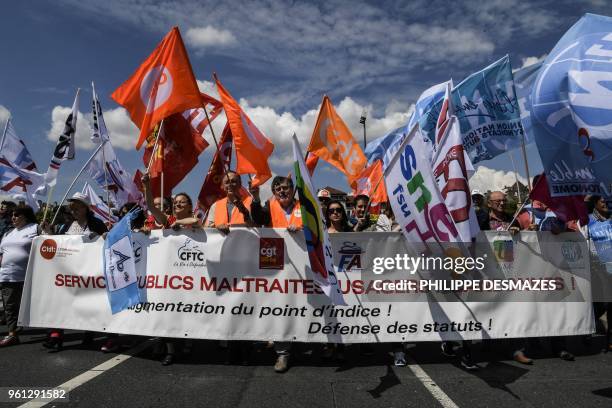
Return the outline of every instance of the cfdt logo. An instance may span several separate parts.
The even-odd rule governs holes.
[[[343,271],[360,270],[362,269],[361,259],[361,255],[363,252],[362,248],[355,242],[345,241],[339,251],[340,257],[338,268],[339,271]]]
[[[268,238],[260,237],[259,254],[259,269],[284,269],[284,238]]]
[[[184,267],[182,266],[195,267],[203,267],[205,264],[205,255],[201,248],[198,242],[194,241],[190,238],[186,238],[184,244],[178,249],[177,254],[179,261],[175,262],[174,266]]]
[[[51,239],[48,239],[44,240],[40,248],[40,253],[42,257],[48,260],[51,260],[56,255],[57,251],[57,244],[55,240]]]

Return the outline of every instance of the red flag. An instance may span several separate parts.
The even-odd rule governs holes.
[[[529,197],[533,200],[539,201],[546,205],[561,221],[566,222],[574,220],[579,220],[582,225],[588,225],[588,211],[584,201],[584,196],[551,197],[548,186],[546,176],[542,174],[534,185]]]
[[[211,122],[223,111],[223,106],[221,102],[214,98],[204,93],[201,93],[203,107],[190,109],[183,112],[183,117],[188,120],[192,127],[201,134],[203,134],[209,122]],[[207,119],[205,110],[210,104],[211,109],[208,113],[208,121]]]
[[[159,137],[158,146],[149,170],[153,195],[159,197],[161,190],[161,173],[164,172],[164,195],[169,196],[172,190],[193,168],[198,162],[198,155],[209,145],[199,132],[191,126],[181,113],[171,115],[165,119]],[[152,153],[156,134],[152,134],[147,140],[147,145],[143,158],[143,163],[147,166]]]
[[[271,177],[271,173],[268,163],[268,159],[274,149],[274,144],[259,131],[226,89],[222,85],[219,80],[215,77],[216,83],[232,134],[236,150],[236,159],[237,163],[236,170],[237,174],[256,174],[251,183],[254,187],[262,184]]]
[[[370,198],[370,203],[372,204],[385,203],[388,199],[385,184],[382,178],[383,173],[381,160],[375,160],[372,164],[364,169],[351,186],[353,190],[353,195],[356,196],[361,194],[366,195]]]
[[[219,150],[216,151],[198,197],[198,209],[206,213],[214,202],[226,196],[225,192],[222,188],[222,180],[225,173],[225,168],[229,167],[231,161],[232,145],[232,134],[228,123],[226,124],[219,144]]]
[[[152,130],[155,124],[175,113],[202,106],[202,99],[178,28],[174,27],[166,36],[153,52],[141,65],[128,80],[115,90],[111,96],[115,101],[126,108],[132,120],[140,129],[140,134],[136,146],[136,150],[140,148]]]
[[[445,94],[440,112],[437,120],[435,134],[435,138],[436,144],[440,144],[441,140],[445,134],[451,117],[455,114],[454,109],[452,102],[451,95],[451,86],[452,80],[446,83],[446,89]]]
[[[362,150],[354,140],[350,131],[344,122],[337,113],[334,108],[329,97],[324,96],[323,100],[309,146],[307,150],[310,154],[322,159],[329,163],[345,174],[349,183],[352,184],[360,173],[367,163],[365,156]],[[309,167],[309,171],[314,170],[315,160],[313,158]]]

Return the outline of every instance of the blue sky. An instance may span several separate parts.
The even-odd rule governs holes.
[[[305,146],[312,131],[322,96],[328,94],[360,143],[363,137],[359,117],[366,108],[368,141],[406,123],[412,105],[423,89],[452,77],[457,82],[508,53],[515,68],[534,62],[551,50],[559,37],[586,12],[612,15],[612,5],[606,0],[576,1],[460,1],[452,3],[434,0],[398,1],[291,2],[287,1],[212,2],[198,1],[120,1],[59,0],[51,1],[7,2],[0,16],[0,54],[2,58],[0,81],[0,127],[9,111],[15,128],[30,150],[40,170],[46,168],[77,88],[82,88],[77,140],[77,159],[63,164],[54,198],[59,198],[94,147],[89,141],[91,95],[90,82],[95,81],[113,143],[122,162],[131,172],[141,165],[142,152],[135,152],[136,128],[109,95],[129,76],[174,25],[180,26],[200,88],[215,94],[210,81],[214,70],[236,99],[240,99],[251,119],[277,146],[271,165],[273,173],[286,174],[291,166],[290,138],[294,131]],[[473,186],[481,188],[514,180],[506,171],[513,169],[507,154],[480,164]],[[200,158],[200,164],[176,189],[196,196],[213,154],[210,147]],[[340,173],[324,165],[315,172],[314,185],[348,189]],[[536,147],[528,146],[528,159],[533,173],[542,170]],[[513,157],[525,174],[518,150]],[[216,122],[220,133],[223,119]]]

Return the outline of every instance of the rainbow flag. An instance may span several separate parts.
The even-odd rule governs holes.
[[[303,227],[310,262],[315,282],[331,300],[334,305],[346,305],[341,292],[333,265],[332,250],[328,234],[322,218],[322,211],[315,193],[310,176],[303,158],[304,156],[300,148],[297,138],[294,133],[293,140],[294,169],[301,211]]]

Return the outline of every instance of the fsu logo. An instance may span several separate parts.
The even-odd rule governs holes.
[[[40,253],[43,258],[49,260],[53,259],[57,252],[57,244],[55,240],[51,239],[47,239],[45,240],[44,240],[40,248]]]
[[[339,251],[340,256],[340,260],[338,266],[338,271],[358,271],[362,269],[361,260],[361,255],[363,252],[362,248],[356,243],[354,242],[345,241]]]
[[[259,269],[277,269],[282,270],[284,267],[284,238],[268,238],[260,237],[259,262]]]

